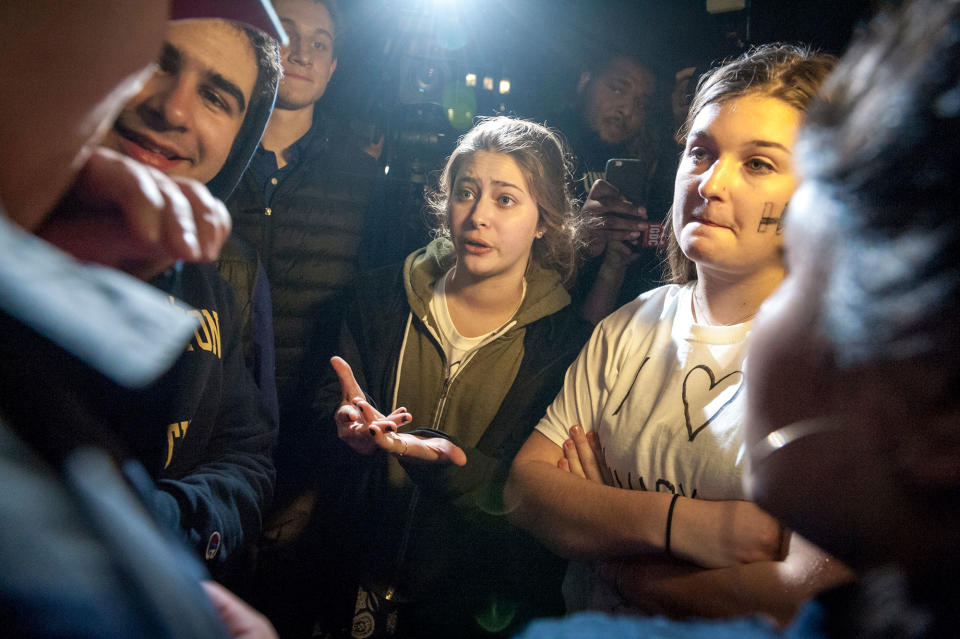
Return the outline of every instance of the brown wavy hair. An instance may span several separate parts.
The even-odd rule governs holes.
[[[571,282],[575,276],[579,251],[584,241],[584,223],[579,214],[579,203],[573,196],[569,186],[572,167],[567,147],[559,133],[543,125],[530,121],[503,116],[480,118],[476,125],[459,140],[457,146],[448,159],[439,179],[437,190],[427,200],[427,210],[437,221],[434,235],[450,238],[449,215],[450,195],[457,173],[463,164],[478,151],[507,154],[515,160],[524,176],[539,212],[539,225],[545,234],[533,242],[532,256],[542,266],[559,272],[565,283]]]
[[[684,144],[694,121],[704,107],[750,95],[757,95],[779,99],[802,112],[806,111],[824,80],[838,61],[834,56],[813,51],[807,46],[776,43],[757,46],[701,76],[690,105],[687,117],[677,136],[677,141]],[[669,283],[683,284],[697,279],[695,264],[681,250],[673,228],[672,213],[668,213],[664,231],[667,236],[666,259],[669,269]]]

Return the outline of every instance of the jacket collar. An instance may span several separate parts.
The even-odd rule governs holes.
[[[421,318],[427,317],[430,302],[436,282],[442,276],[457,262],[452,242],[448,239],[440,237],[408,256],[404,264],[404,282],[408,302],[414,314]],[[541,266],[535,260],[531,260],[526,275],[527,284],[526,295],[515,317],[518,326],[523,326],[559,311],[570,303],[570,296],[564,288],[559,273]]]

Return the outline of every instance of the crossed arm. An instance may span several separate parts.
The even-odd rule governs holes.
[[[560,555],[572,559],[607,559],[662,552],[664,548],[667,514],[672,495],[668,493],[626,490],[604,484],[598,472],[593,482],[559,467],[565,451],[538,431],[534,431],[516,457],[505,490],[505,499],[512,521],[536,535]],[[777,558],[780,552],[781,529],[777,521],[747,501],[709,501],[680,498],[675,506],[671,529],[671,550],[675,556],[705,567],[718,567]],[[595,458],[589,466],[599,468]],[[580,438],[584,437],[582,429],[576,428]]]
[[[627,490],[607,485],[598,439],[577,427],[571,429],[571,438],[562,448],[535,430],[515,459],[504,494],[510,520],[533,533],[564,558],[612,561],[600,573],[620,585],[622,595],[633,604],[652,612],[677,616],[728,616],[757,612],[769,614],[780,623],[787,623],[802,602],[816,591],[848,579],[848,570],[793,534],[785,536],[778,522],[753,504],[743,501],[711,501],[679,498],[674,509],[671,528],[671,559],[664,554],[667,516],[672,494]]]

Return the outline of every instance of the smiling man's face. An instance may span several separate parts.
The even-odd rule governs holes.
[[[323,96],[337,66],[337,60],[334,49],[335,25],[327,7],[320,0],[278,0],[274,3],[278,15],[290,41],[289,46],[280,48],[284,74],[280,82],[277,99],[277,109],[294,110],[309,108]]]
[[[139,93],[125,105],[112,129],[104,140],[103,144],[166,173],[207,182],[215,176],[223,166],[244,120],[257,78],[257,64],[249,38],[240,28],[223,20],[188,20],[170,23],[156,72]]]

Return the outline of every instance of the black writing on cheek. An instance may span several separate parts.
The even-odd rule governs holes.
[[[783,222],[785,218],[787,207],[789,203],[785,204],[781,210],[779,216],[774,217],[775,204],[772,202],[765,202],[763,212],[757,230],[758,233],[765,233],[769,226],[775,225],[775,233],[779,236],[783,231]]]

